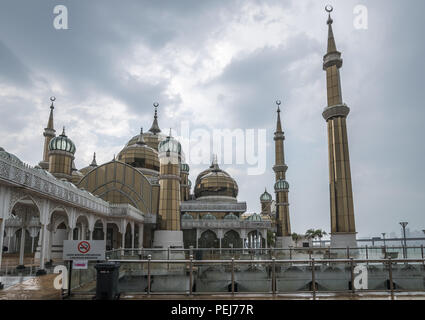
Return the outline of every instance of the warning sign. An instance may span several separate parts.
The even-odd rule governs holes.
[[[63,248],[63,260],[105,260],[106,241],[102,240],[65,240]]]

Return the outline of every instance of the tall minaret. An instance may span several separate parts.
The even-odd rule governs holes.
[[[171,246],[176,247],[183,247],[183,233],[180,226],[181,178],[181,144],[171,136],[171,128],[170,133],[165,140],[161,141],[158,146],[160,166],[159,179],[160,188],[158,216],[159,228],[154,234],[154,247],[166,248]]]
[[[39,164],[39,166],[45,170],[49,170],[49,151],[48,146],[51,140],[51,139],[55,137],[55,132],[53,120],[53,114],[55,97],[51,97],[50,100],[51,100],[50,113],[48,122],[47,126],[44,130],[43,134],[45,138],[44,144],[43,155],[43,159]]]
[[[330,6],[326,6],[326,10],[329,14],[327,22],[328,26],[328,39],[327,52],[324,56],[323,61],[323,68],[326,72],[327,86],[327,96],[328,106],[324,109],[323,116],[327,123],[328,137],[330,195],[331,229],[331,247],[356,247],[356,232],[354,214],[352,188],[346,122],[346,118],[350,110],[343,101],[342,96],[340,75],[339,70],[342,65],[341,53],[337,51],[332,28],[333,21],[330,14],[334,9]]]
[[[281,101],[277,100],[276,103],[278,107],[277,110],[277,123],[276,132],[274,133],[275,149],[275,164],[273,168],[275,174],[276,182],[274,187],[276,195],[276,224],[277,230],[276,247],[287,247],[292,244],[291,233],[289,211],[288,192],[289,194],[289,185],[286,180],[286,172],[288,168],[285,163],[284,152],[284,143],[285,138],[281,123],[280,114],[280,107]]]

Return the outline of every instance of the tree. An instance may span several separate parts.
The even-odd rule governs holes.
[[[300,235],[296,233],[292,233],[291,235],[292,239],[295,243],[296,248],[297,246],[298,242],[301,238],[301,236]]]

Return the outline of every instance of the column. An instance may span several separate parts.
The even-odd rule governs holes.
[[[68,228],[68,240],[73,240],[73,233],[74,229],[72,228]]]
[[[199,234],[199,230],[197,227],[196,232],[196,247],[198,250],[198,242]]]
[[[93,234],[94,230],[89,230],[89,240],[93,240]]]
[[[47,226],[46,224],[42,224],[41,229],[42,234],[41,235],[42,240],[41,243],[40,265],[40,269],[43,270],[44,270],[45,266],[45,262],[47,242]]]
[[[0,218],[0,267],[1,269],[2,262],[3,246],[4,238],[5,220],[2,218]],[[9,247],[10,249],[10,246]]]
[[[140,249],[143,248],[143,242],[144,230],[144,226],[143,224],[139,224],[139,231],[138,246]]]
[[[134,255],[135,241],[135,228],[134,223],[131,224],[132,240],[132,247],[131,254]]]
[[[20,248],[19,265],[19,266],[23,266],[24,264],[24,257],[25,243],[26,229],[24,225],[25,221],[24,217],[23,220],[23,224],[21,230]]]
[[[52,260],[52,253],[53,235],[53,230],[48,230],[48,243],[47,250],[46,254],[47,260],[48,261]],[[51,226],[52,229],[55,227]]]
[[[126,255],[125,254],[125,249],[124,251],[125,247],[125,231],[123,231],[122,234],[121,244],[122,252],[122,256]]]
[[[85,240],[86,236],[86,225],[82,223],[81,230],[81,235],[80,240]]]
[[[104,239],[106,242],[107,238],[107,223],[105,222],[104,221],[103,226]]]

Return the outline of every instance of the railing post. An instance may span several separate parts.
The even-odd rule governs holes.
[[[366,252],[366,260],[370,259],[369,258],[368,251],[368,247],[366,244],[365,248]],[[366,263],[368,266],[368,261]]]
[[[149,253],[148,258],[148,281],[147,294],[150,295],[151,287],[151,256]]]
[[[425,265],[424,254],[424,247],[425,246],[421,245],[421,254],[423,262],[424,266]]]
[[[315,263],[314,258],[311,259],[312,273],[312,284],[313,296],[313,300],[316,300],[316,289],[315,272]]]
[[[232,294],[233,296],[235,291],[233,290],[235,289],[234,286],[234,257],[232,257],[231,262],[231,282]]]
[[[189,269],[190,275],[190,296],[192,296],[193,292],[192,293],[193,283],[193,256],[191,253],[190,258],[190,271]]]
[[[272,292],[274,296],[276,293],[276,274],[275,261],[275,257],[272,257]]]
[[[170,247],[168,247],[167,254],[167,261],[169,260],[170,260]],[[167,266],[167,270],[169,270],[169,263],[167,262]]]
[[[292,260],[292,248],[289,248],[290,256],[290,260]]]
[[[389,276],[390,286],[391,296],[391,300],[394,300],[394,288],[393,284],[392,269],[392,262],[391,258],[388,259],[389,267]]]
[[[348,245],[347,248],[347,259],[350,259],[350,249]]]
[[[351,289],[353,294],[355,293],[354,280],[354,262],[352,257],[350,260],[351,277]]]

